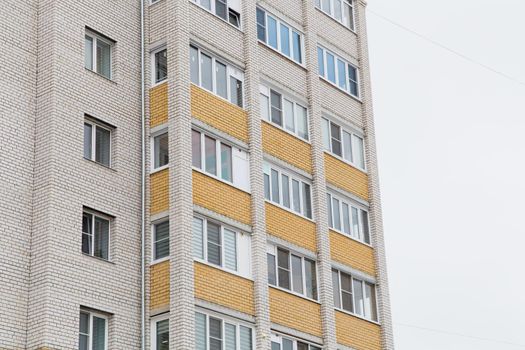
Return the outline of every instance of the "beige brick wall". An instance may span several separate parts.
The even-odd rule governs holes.
[[[372,247],[363,244],[334,231],[330,231],[330,236],[331,258],[333,260],[349,266],[362,271],[370,275],[375,276],[375,268],[374,251]]]
[[[164,169],[164,170],[154,173],[150,175],[150,185],[151,189],[150,191],[151,195],[150,212],[152,214],[156,214],[168,210],[169,206],[169,184],[168,180],[169,174],[169,169]]]
[[[169,279],[170,261],[166,261],[150,266],[150,309],[153,310],[161,308],[168,307],[170,300],[170,288]]]
[[[325,154],[324,159],[325,157],[326,181],[340,188],[356,195],[368,201],[368,178],[367,174],[344,162],[329,154]]]
[[[263,140],[263,151],[309,173],[312,173],[311,148],[310,144],[297,138],[278,128],[265,122],[262,122]]]
[[[163,83],[150,89],[150,127],[154,127],[168,122],[168,106],[167,83]]]
[[[297,245],[315,252],[316,250],[316,226],[313,222],[278,207],[270,203],[266,203],[266,222],[267,232],[272,235],[283,239]]]
[[[339,343],[357,350],[381,350],[381,330],[379,325],[367,321],[345,313],[344,312],[336,311],[336,324],[337,332],[336,330],[338,344]]]

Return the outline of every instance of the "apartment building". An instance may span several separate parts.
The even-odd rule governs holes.
[[[2,57],[0,95],[1,117],[0,248],[0,349],[70,349],[93,350],[131,349],[262,350],[393,350],[392,331],[382,223],[368,57],[364,0],[176,0],[110,1],[6,0],[0,9]]]

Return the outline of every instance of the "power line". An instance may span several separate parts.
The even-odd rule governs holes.
[[[422,39],[463,59],[469,62],[479,66],[506,79],[514,82],[523,86],[525,86],[525,82],[524,82],[519,79],[498,70],[451,48],[439,42],[401,24],[392,20],[387,17],[367,8],[367,12],[371,13],[377,17],[389,23]]]
[[[395,324],[399,326],[407,327],[421,330],[431,332],[445,334],[453,336],[472,339],[489,342],[504,344],[525,348],[525,344],[521,344],[510,342],[510,341],[486,338],[458,333],[449,331],[430,328],[413,325],[401,323],[396,322]]]

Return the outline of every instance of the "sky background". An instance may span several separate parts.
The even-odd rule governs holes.
[[[422,0],[369,0],[368,27],[386,242],[396,350],[502,350],[525,349],[525,204],[525,85],[507,79],[393,25],[372,12],[379,14],[520,81],[525,83],[525,0],[458,0],[450,2]],[[414,328],[419,327],[465,335],[473,338]],[[493,339],[501,342],[481,340],[475,337]]]

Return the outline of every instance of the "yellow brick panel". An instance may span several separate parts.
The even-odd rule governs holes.
[[[193,117],[230,135],[243,141],[248,142],[248,115],[243,109],[203,89],[192,84],[191,87],[191,112]]]
[[[368,178],[367,174],[342,161],[331,155],[325,153],[325,166],[326,178],[328,182],[342,189],[352,193],[368,201]]]
[[[270,314],[271,322],[316,336],[322,337],[321,310],[319,304],[291,294],[281,290],[270,287]]]
[[[194,170],[193,173],[193,202],[198,205],[243,223],[247,224],[251,224],[251,195],[234,187]]]
[[[248,314],[255,315],[254,296],[254,288],[253,281],[243,278],[210,266],[197,262],[194,263],[195,271],[195,297],[204,300]]]
[[[268,123],[262,121],[263,147],[264,152],[272,155],[296,167],[306,171],[312,174],[311,145]]]
[[[315,252],[316,250],[316,227],[315,223],[281,208],[269,203],[265,203],[266,213],[266,222],[267,232],[272,235],[278,237],[302,247]]]
[[[381,331],[379,325],[369,322],[348,314],[336,310],[336,331],[338,343],[352,348],[358,350],[381,350]]]
[[[164,169],[164,170],[154,173],[150,175],[151,198],[150,209],[150,214],[156,214],[165,211],[169,209],[169,169]]]
[[[163,307],[169,307],[170,297],[170,265],[169,261],[166,261],[150,266],[150,309],[157,309]]]
[[[168,104],[167,83],[163,83],[150,89],[150,127],[154,127],[162,124],[168,122]]]
[[[370,275],[375,276],[375,265],[373,248],[364,244],[358,242],[339,233],[330,230],[330,235],[331,257],[332,259],[345,265],[347,265],[362,271]]]

